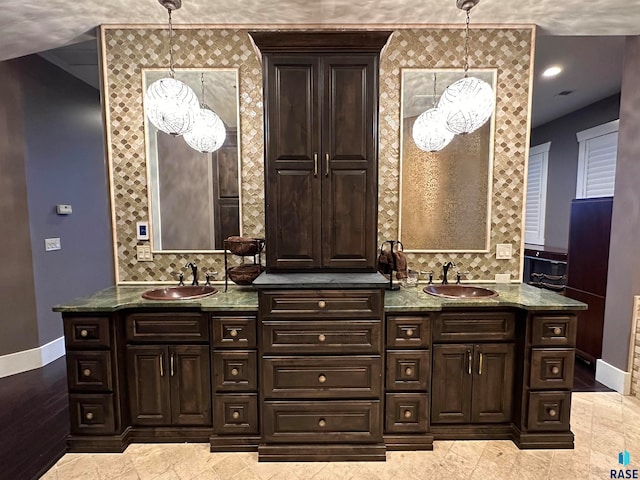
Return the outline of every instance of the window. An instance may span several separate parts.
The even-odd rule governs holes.
[[[540,245],[544,245],[544,238],[547,184],[548,158],[551,142],[548,142],[531,148],[530,147],[527,182],[525,222],[525,243]]]
[[[579,144],[578,171],[577,179],[576,198],[587,198],[609,196],[613,196],[614,192],[617,149],[619,119],[611,122],[576,133]]]

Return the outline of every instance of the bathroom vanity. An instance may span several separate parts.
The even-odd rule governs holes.
[[[258,283],[258,290],[237,287],[198,300],[156,301],[142,299],[141,294],[150,287],[116,286],[56,308],[63,316],[67,354],[70,419],[69,452],[121,452],[132,442],[209,442],[213,451],[258,451],[260,460],[384,460],[386,450],[432,449],[434,439],[511,439],[521,448],[573,448],[570,415],[577,313],[585,304],[525,285],[491,285],[500,296],[484,300],[455,300],[432,297],[415,288],[386,292],[378,274],[351,274],[348,283],[328,282],[324,273],[281,281],[292,273]]]

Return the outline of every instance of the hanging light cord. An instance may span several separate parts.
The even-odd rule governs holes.
[[[464,76],[466,79],[468,75],[467,75],[469,67],[469,60],[468,62],[469,52],[468,48],[469,40],[469,34],[470,12],[470,8],[466,10],[466,22],[465,31],[464,54]]]
[[[170,68],[169,76],[173,79],[175,75],[172,52],[173,52],[173,33],[172,20],[171,9],[167,8],[168,13],[169,31],[169,70]]]
[[[434,108],[436,108],[436,97],[437,93],[436,86],[436,74],[434,71],[433,76],[433,87],[432,106]]]
[[[205,98],[205,93],[204,76],[204,72],[201,72],[201,95],[202,93],[201,101],[201,105],[206,105]]]

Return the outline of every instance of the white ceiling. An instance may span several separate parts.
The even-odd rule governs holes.
[[[533,126],[539,125],[620,91],[624,35],[640,35],[640,0],[519,0],[480,0],[480,4],[471,11],[471,26],[487,24],[538,24],[538,29],[533,97]],[[40,55],[98,88],[98,80],[95,47],[94,28],[101,24],[151,24],[166,25],[167,11],[155,0],[81,0],[28,0],[16,1],[0,0],[0,61],[46,50],[53,49]],[[388,25],[392,26],[453,24],[463,25],[464,13],[455,7],[455,0],[325,0],[244,0],[240,3],[226,0],[183,0],[183,7],[173,13],[173,24],[249,25],[314,25],[318,26],[341,25],[345,26]],[[540,77],[540,71],[551,63],[562,63],[566,70],[559,76],[549,81]],[[557,96],[563,90],[574,91],[570,96]]]

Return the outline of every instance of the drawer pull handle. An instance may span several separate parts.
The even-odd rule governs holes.
[[[319,336],[318,334],[318,339],[320,342],[324,342],[326,340],[326,336],[324,334],[320,334]]]
[[[236,368],[232,368],[231,373],[232,376],[237,376],[239,374],[239,370]]]
[[[482,375],[483,365],[483,354],[481,351],[479,354],[479,362],[478,375]]]
[[[410,367],[406,367],[404,373],[405,371],[405,375],[409,376],[413,375],[413,369]]]
[[[233,411],[232,416],[233,419],[239,419],[240,417],[240,413],[236,410],[237,411]]]
[[[84,338],[86,338],[88,335],[88,331],[86,329],[82,329],[80,332],[80,336]]]
[[[173,352],[170,356],[170,376],[173,377],[175,373],[174,368],[174,355]]]
[[[84,369],[82,373],[83,373],[83,376],[88,377],[92,374],[92,371],[90,369],[86,368],[87,369]]]
[[[238,331],[236,329],[232,329],[230,332],[230,336],[233,337],[237,337],[238,335]]]
[[[159,358],[159,364],[160,376],[163,377],[164,375],[164,353],[161,353],[160,357]]]
[[[93,413],[92,412],[88,412],[85,414],[85,418],[88,420],[92,420],[94,417]]]
[[[413,336],[414,332],[414,330],[412,329],[407,329],[406,332],[406,336],[411,337]]]
[[[325,383],[327,379],[327,377],[323,374],[321,374],[320,376],[319,374],[318,381],[321,383]]]
[[[324,300],[320,300],[319,302],[318,300],[318,306],[319,308],[324,309],[326,306],[326,302]]]
[[[319,427],[320,427],[324,428],[326,425],[326,420],[324,419],[320,419],[318,423]]]
[[[471,375],[472,373],[472,353],[469,349],[467,352],[468,370],[468,374]]]
[[[408,419],[412,417],[412,412],[409,410],[405,410],[403,414],[404,418]]]
[[[554,409],[549,409],[548,412],[551,417],[555,417],[557,415],[557,411]]]
[[[554,327],[553,329],[553,333],[556,335],[560,335],[562,331],[560,327]]]
[[[558,374],[560,370],[557,366],[553,366],[551,369],[551,373],[554,374]]]

